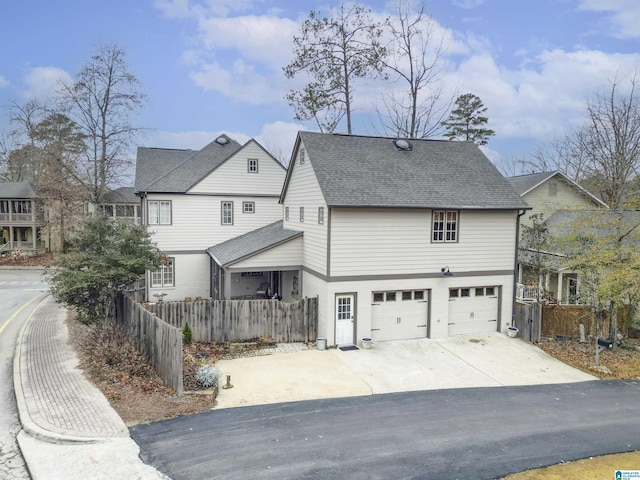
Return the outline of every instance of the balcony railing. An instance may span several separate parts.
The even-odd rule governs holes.
[[[25,224],[39,222],[44,222],[44,214],[40,212],[36,213],[0,213],[0,222],[6,224]]]
[[[543,298],[543,291],[540,287],[533,285],[526,285],[518,283],[516,286],[516,299],[523,301],[536,301]]]

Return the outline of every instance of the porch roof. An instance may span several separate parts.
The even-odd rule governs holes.
[[[302,231],[291,230],[283,228],[283,221],[280,220],[273,223],[213,246],[207,249],[207,253],[222,267],[226,267],[280,245],[303,235]]]

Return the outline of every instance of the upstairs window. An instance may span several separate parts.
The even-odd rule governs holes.
[[[255,203],[253,202],[243,202],[243,213],[255,213]]]
[[[289,207],[287,207],[289,206],[285,207],[285,220],[288,221],[289,219]]]
[[[304,223],[304,207],[300,207],[299,214],[299,219],[300,223]]]
[[[306,157],[306,152],[304,148],[301,148],[299,152],[299,160],[301,165],[305,163]]]
[[[433,211],[432,242],[458,242],[458,211],[448,211],[440,210],[440,211]]]
[[[558,186],[557,182],[550,182],[549,185],[549,196],[553,197],[557,196],[558,190]]]
[[[172,220],[171,207],[171,201],[148,201],[148,225],[167,225],[171,224]]]
[[[251,173],[258,173],[258,159],[250,159],[252,158],[248,159],[248,172]]]
[[[221,225],[233,225],[233,202],[227,202],[221,202]]]
[[[324,207],[319,207],[318,210],[318,224],[324,224]]]

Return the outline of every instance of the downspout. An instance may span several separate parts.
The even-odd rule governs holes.
[[[520,210],[517,216],[516,227],[515,251],[514,266],[513,286],[512,299],[512,313],[511,326],[515,326],[515,311],[517,290],[518,268],[519,239],[520,223],[520,217],[526,214],[526,210]]]

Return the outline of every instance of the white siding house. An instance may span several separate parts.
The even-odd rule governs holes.
[[[326,338],[328,345],[359,344],[364,337],[379,340],[428,337],[440,338],[458,334],[505,331],[511,322],[514,288],[518,215],[530,208],[473,143],[426,140],[407,140],[299,132],[280,199],[284,208],[282,221],[208,249],[227,286],[223,297],[233,296],[234,284],[228,278],[239,270],[271,268],[277,272],[278,295],[284,298],[319,297],[319,335]]]
[[[187,297],[213,297],[213,275],[210,258],[206,251],[209,247],[276,221],[282,219],[282,206],[277,202],[285,174],[285,168],[255,141],[251,140],[242,146],[224,134],[199,151],[138,148],[136,172],[136,193],[141,197],[142,219],[160,249],[170,260],[167,267],[158,272],[150,272],[147,279],[148,299],[163,294],[164,300],[181,300]]]

